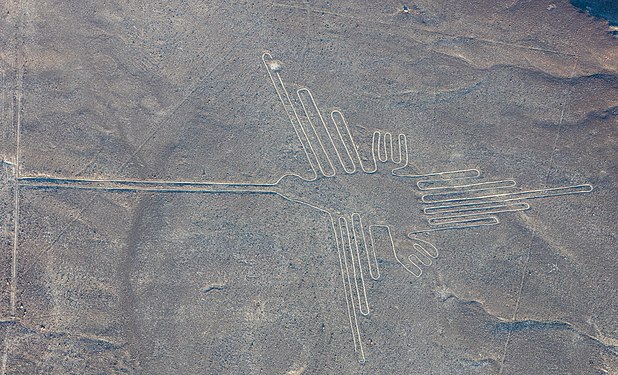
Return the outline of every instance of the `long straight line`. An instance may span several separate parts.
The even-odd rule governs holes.
[[[24,176],[19,178],[22,185],[38,185],[42,186],[49,185],[76,185],[101,184],[111,184],[137,186],[171,186],[202,187],[227,186],[234,187],[262,187],[275,186],[275,183],[230,182],[196,181],[160,180],[121,179],[113,179],[79,178],[44,176]]]
[[[223,193],[230,194],[268,194],[275,195],[279,192],[273,189],[264,188],[260,187],[256,189],[238,188],[234,187],[230,188],[222,187],[210,188],[178,188],[164,187],[110,186],[94,186],[72,185],[59,185],[50,184],[46,185],[24,185],[23,188],[38,189],[62,189],[85,190],[96,191],[119,192],[133,192],[156,193],[202,193],[219,194]]]
[[[421,199],[423,203],[430,204],[450,203],[453,205],[468,202],[478,203],[484,200],[489,200],[505,202],[518,200],[542,198],[556,196],[576,194],[587,193],[591,192],[594,188],[589,184],[585,184],[552,188],[546,188],[548,181],[544,181],[543,188],[533,190],[484,195],[471,195],[467,190],[458,194],[464,197],[446,198],[449,194],[444,193],[436,194],[432,193],[423,195]],[[472,192],[482,191],[486,189],[478,189]],[[473,196],[465,196],[466,193]],[[442,198],[444,199],[437,199],[434,197]],[[492,199],[497,198],[497,200]]]
[[[543,182],[543,188],[546,188],[553,167],[555,154],[557,150],[558,141],[562,133],[562,128],[565,112],[570,105],[572,88],[570,87],[566,97],[565,104],[561,111],[560,117],[558,123],[557,133],[554,139],[550,156],[548,163],[548,169]],[[517,297],[511,321],[515,321],[519,310],[525,283],[525,278],[532,253],[532,244],[537,230],[533,226],[527,248],[527,254],[523,266],[519,288],[517,293]],[[498,375],[502,374],[504,367],[505,361],[512,335],[512,330],[509,330],[505,343],[501,360]],[[573,79],[578,62],[578,57],[576,56],[575,60],[569,79]]]
[[[20,177],[21,186],[33,189],[68,189],[97,190],[127,192],[133,192],[137,191],[150,192],[220,193],[274,193],[276,184],[214,182],[198,181],[194,182],[186,181],[156,181],[129,179],[81,179],[57,177]]]
[[[3,344],[4,348],[2,357],[0,370],[1,370],[0,374],[5,375],[6,375],[8,362],[8,350],[9,344],[8,346],[8,341],[9,335],[8,337],[8,332],[5,332],[5,335]]]
[[[11,282],[10,305],[10,312],[12,317],[16,317],[16,305],[17,283],[17,265],[19,230],[19,181],[16,177],[14,187],[14,211],[13,220],[14,224],[13,229],[14,234],[13,235],[12,259]],[[16,171],[15,174],[18,175],[19,165],[16,157],[16,162],[14,167]],[[17,144],[19,144],[18,140]]]
[[[210,70],[193,86],[188,89],[188,93],[177,102],[159,121],[155,123],[147,137],[143,140],[125,162],[118,166],[117,173],[122,172],[151,140],[163,126],[182,106],[201,86],[203,82],[217,70],[217,65]],[[95,201],[101,191],[97,191],[92,196],[77,213],[75,217],[61,229],[57,237],[42,251],[30,261],[30,265],[24,269],[24,273],[28,272],[41,257],[51,251],[56,243],[81,216]],[[231,52],[231,48],[222,55],[224,60]]]
[[[443,31],[434,30],[424,27],[406,25],[405,30],[401,27],[384,21],[355,16],[351,14],[340,13],[314,7],[310,7],[299,5],[293,5],[274,2],[273,6],[302,10],[309,12],[324,14],[328,14],[333,16],[382,25],[395,30],[402,31],[414,29],[415,31],[456,38],[466,38],[488,44],[500,45],[502,46],[549,53],[564,56],[574,56],[576,55],[561,51],[507,42],[483,37],[479,37],[471,35],[460,35]],[[415,38],[412,38],[408,35],[388,31],[389,33],[404,37],[410,38],[416,42],[423,45],[429,45],[429,43]],[[438,51],[432,50],[434,52],[444,54]]]
[[[20,147],[21,116],[22,106],[22,94],[23,66],[21,59],[18,57],[17,85],[15,94],[16,108],[15,118],[16,128],[16,136],[15,161],[14,165],[15,175],[14,194],[13,237],[12,258],[11,277],[10,306],[10,313],[11,317],[16,317],[17,281],[17,262],[18,252],[19,230],[19,181],[20,169],[19,165]],[[20,3],[20,11],[21,9],[21,1]]]

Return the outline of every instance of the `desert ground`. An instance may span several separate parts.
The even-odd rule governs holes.
[[[618,374],[618,193],[618,42],[610,5],[602,9],[563,1],[290,1],[55,1],[7,0],[0,4],[0,374],[12,374]]]

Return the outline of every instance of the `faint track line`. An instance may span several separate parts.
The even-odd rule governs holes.
[[[9,344],[8,346],[9,336],[8,332],[5,332],[5,336],[3,342],[3,346],[4,346],[1,364],[1,373],[2,375],[6,375],[7,373]]]
[[[325,175],[322,167],[314,149],[310,142],[307,133],[303,127],[299,116],[290,98],[289,93],[283,81],[279,72],[281,68],[278,61],[273,59],[270,53],[266,52],[262,54],[262,61],[265,67],[274,89],[284,109],[305,154],[313,174],[311,178],[307,179],[300,176],[299,177],[304,180],[312,181],[318,179],[318,174],[315,165],[317,165],[318,169]]]
[[[555,136],[548,164],[548,169],[543,182],[543,187],[544,189],[547,185],[553,166],[555,154],[557,150],[557,146],[562,130],[562,126],[565,112],[568,106],[570,106],[572,87],[569,85],[564,107],[562,108],[558,124],[557,134]],[[531,257],[532,245],[536,232],[535,226],[533,228],[527,248],[526,257],[522,271],[520,284],[517,295],[515,307],[513,312],[512,321],[515,321],[518,313],[522,297],[524,284],[529,262]],[[502,357],[500,361],[500,365],[498,374],[502,374],[506,357],[511,339],[512,331],[509,330],[505,343]],[[575,71],[578,64],[578,57],[576,56],[569,79],[570,80],[574,77]]]
[[[422,202],[428,204],[445,203],[456,204],[468,202],[479,203],[485,203],[491,201],[507,202],[521,200],[543,198],[575,194],[588,193],[593,190],[592,185],[587,184],[576,185],[552,188],[545,188],[532,190],[493,194],[464,196],[470,192],[481,192],[488,189],[471,189],[458,192],[459,197],[448,197],[447,195],[454,193],[434,193],[426,194],[421,197]],[[548,185],[544,182],[544,186]],[[439,199],[434,199],[435,196]]]
[[[162,118],[156,124],[150,134],[138,147],[123,164],[120,165],[117,171],[119,174],[128,165],[147,143],[156,135],[166,121],[198,90],[202,83],[216,71],[219,66],[215,64],[213,68],[192,87],[188,94],[183,97],[173,108],[173,109]],[[98,197],[99,192],[96,192],[93,196],[69,223],[61,229],[59,234],[54,239],[50,245],[46,247],[42,253],[35,257],[35,261],[39,259],[45,254],[51,251],[54,245],[64,234],[75,221],[80,218],[84,211],[91,206]],[[224,59],[232,52],[231,48],[227,48],[229,49],[224,53],[223,58]],[[34,263],[31,262],[31,264],[24,272],[31,269]],[[230,46],[235,45],[232,42]]]
[[[16,176],[16,181],[29,188],[67,188],[97,191],[91,198],[60,231],[48,246],[40,252],[24,271],[29,271],[42,257],[51,252],[54,246],[104,191],[155,193],[252,193],[276,195],[290,202],[303,205],[329,215],[337,250],[349,322],[355,350],[361,363],[365,363],[365,352],[363,347],[359,321],[370,314],[364,271],[368,270],[371,280],[380,280],[380,270],[377,256],[373,229],[385,229],[389,245],[386,253],[414,277],[421,277],[424,267],[431,266],[439,255],[438,250],[434,245],[417,237],[417,234],[446,230],[478,227],[499,224],[496,214],[529,209],[528,203],[507,202],[592,191],[592,185],[581,185],[558,188],[546,188],[560,131],[556,139],[543,189],[504,193],[492,193],[496,189],[512,189],[516,184],[515,180],[477,181],[480,176],[478,168],[420,174],[405,172],[410,163],[406,134],[400,134],[395,138],[392,133],[377,130],[373,132],[371,144],[372,168],[366,169],[343,114],[337,109],[330,113],[333,126],[328,126],[310,90],[303,87],[296,91],[297,98],[291,99],[280,75],[281,63],[266,52],[261,57],[279,99],[302,146],[313,174],[310,180],[296,174],[285,174],[273,183],[249,183],[115,179],[64,178],[48,176]],[[423,210],[431,229],[409,232],[406,237],[411,246],[395,245],[390,225],[381,223],[368,226],[371,250],[368,245],[360,214],[356,212],[342,214],[332,208],[320,208],[321,200],[311,203],[290,196],[276,186],[286,177],[292,177],[311,183],[336,176],[337,170],[334,165],[338,160],[345,175],[357,173],[355,162],[361,167],[359,171],[369,175],[377,172],[379,163],[395,163],[388,170],[393,177],[417,179],[416,186],[421,193],[420,202],[434,205]],[[214,68],[204,77],[158,123],[117,172],[122,171],[162,127],[197,90],[206,78],[213,73]],[[300,105],[306,118],[301,119],[295,106]],[[331,158],[325,145],[337,156]],[[559,123],[563,123],[564,113],[563,109]],[[324,169],[316,150],[323,159]]]
[[[208,78],[216,71],[219,66],[215,65],[212,69],[195,84],[192,88],[187,95],[186,95],[174,106],[172,110],[163,116],[156,124],[150,134],[139,145],[127,160],[119,167],[118,172],[122,172],[122,171],[134,158],[143,148],[147,144],[152,140],[154,136],[158,133],[167,120],[176,113],[181,106],[200,88],[203,82]],[[223,60],[225,60],[232,50],[228,49],[223,56]]]
[[[2,125],[2,139],[4,139],[7,129],[5,128],[6,122],[5,124],[6,98],[5,76],[5,72],[2,70],[0,70],[0,91],[1,95],[0,100],[0,125]]]
[[[501,41],[493,39],[449,33],[416,26],[412,26],[408,24],[405,29],[411,29],[422,32],[455,38],[460,38],[479,41],[484,43],[500,45],[522,49],[549,53],[573,57],[575,55],[560,51],[536,47]],[[402,28],[387,22],[344,14],[315,8],[313,7],[279,3],[273,2],[273,6],[280,7],[303,10],[309,12],[331,15],[358,21],[377,24],[404,31]],[[414,40],[418,43],[430,47],[432,46],[428,43],[424,42],[405,34],[396,34],[399,36],[409,38]],[[452,56],[440,51],[430,48],[434,53],[443,54],[453,57]]]
[[[530,199],[591,192],[593,187],[588,184],[547,189],[547,177],[542,189],[504,193],[494,193],[498,189],[513,189],[516,185],[515,179],[474,182],[468,181],[482,177],[477,168],[427,173],[411,173],[406,170],[410,163],[406,138],[404,134],[398,135],[398,157],[393,144],[393,136],[390,132],[373,131],[371,150],[373,169],[366,170],[343,114],[338,110],[331,111],[331,118],[335,127],[328,128],[310,90],[302,87],[296,92],[308,123],[308,131],[314,135],[316,146],[331,168],[335,159],[341,163],[345,175],[357,173],[350,147],[354,150],[360,169],[367,174],[377,173],[378,163],[393,162],[399,166],[390,170],[392,176],[417,179],[416,185],[419,191],[429,191],[420,198],[422,203],[440,205],[428,208],[435,210],[431,214],[424,210],[425,215],[433,215],[428,220],[431,229],[409,232],[406,236],[415,243],[409,248],[395,246],[389,225],[369,225],[372,251],[375,251],[372,228],[386,227],[393,256],[404,269],[416,277],[421,277],[424,267],[430,266],[439,255],[437,248],[432,244],[417,237],[418,234],[454,229],[473,228],[499,224],[497,214],[525,210],[531,207],[526,203],[516,202],[511,204],[507,202]],[[337,246],[346,299],[346,303],[355,350],[359,354],[361,363],[366,362],[358,320],[370,314],[360,249],[366,252],[367,265],[372,280],[379,279],[379,268],[376,260],[374,273],[372,269],[372,262],[362,228],[355,232],[355,217],[361,226],[360,215],[354,211],[351,215],[352,237],[346,216],[279,193],[285,199],[317,209],[330,215]],[[336,169],[332,167],[332,174],[323,170],[315,150],[281,78],[281,63],[266,52],[262,58],[276,92],[286,111],[306,154],[314,174],[313,179],[303,181],[313,182],[321,178],[314,167],[311,155],[325,178],[336,177]],[[332,144],[336,157],[330,158],[324,144]],[[327,133],[323,143],[318,133],[318,129]],[[343,148],[337,148],[335,140],[343,142]],[[349,138],[349,148],[344,138]],[[560,122],[565,116],[562,112]],[[353,166],[346,165],[349,160]],[[303,94],[308,100],[303,101]],[[344,126],[347,132],[341,131]],[[344,162],[344,155],[348,157]]]
[[[74,222],[78,220],[83,212],[91,206],[98,196],[96,193],[75,215],[69,222],[68,224],[64,226],[58,234],[46,248],[42,251],[37,254],[31,259],[30,258],[29,266],[23,269],[21,274],[25,274],[30,271],[39,260],[44,256],[49,253],[56,243],[70,228]]]
[[[13,98],[14,102],[12,103],[13,109],[12,113],[15,126],[15,158],[13,166],[14,170],[14,179],[13,236],[13,241],[11,255],[10,305],[9,313],[11,320],[16,320],[17,278],[17,264],[19,229],[19,178],[20,133],[21,123],[22,101],[23,79],[25,67],[25,61],[23,45],[23,31],[25,19],[22,1],[19,0],[15,13],[17,14],[15,26],[15,47],[16,77],[16,86]],[[6,375],[8,370],[9,338],[9,332],[6,331],[3,344],[4,348],[3,350],[1,366],[2,375]],[[4,72],[2,78],[3,83],[2,88],[2,116],[1,121],[4,121]],[[11,5],[15,6],[14,0]]]
[[[12,251],[11,280],[10,303],[10,316],[16,317],[17,293],[17,265],[19,233],[19,214],[20,210],[19,191],[19,185],[20,167],[19,163],[20,149],[20,140],[22,108],[23,82],[25,67],[25,58],[22,44],[24,23],[24,13],[21,0],[18,6],[16,26],[16,42],[15,46],[16,50],[16,64],[17,68],[16,77],[16,85],[14,97],[14,104],[13,119],[15,126],[15,157],[14,168],[15,172],[14,193],[14,209],[13,218],[14,224],[13,229],[14,233]]]

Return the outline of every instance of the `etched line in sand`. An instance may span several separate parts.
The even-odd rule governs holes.
[[[428,241],[419,238],[420,234],[447,230],[493,226],[500,223],[497,215],[530,209],[530,205],[523,200],[592,192],[592,186],[587,184],[564,187],[521,191],[513,191],[517,184],[513,179],[482,181],[480,172],[477,168],[421,173],[412,169],[406,135],[377,130],[372,133],[369,157],[363,158],[347,120],[340,109],[330,110],[330,122],[325,118],[312,92],[307,88],[296,89],[296,95],[291,96],[281,76],[282,64],[267,52],[262,55],[262,61],[278,98],[306,156],[312,174],[309,179],[293,173],[283,175],[275,183],[166,181],[156,180],[67,178],[48,176],[15,176],[22,186],[32,188],[67,188],[103,191],[127,191],[165,193],[248,194],[270,194],[311,208],[329,216],[337,250],[348,318],[354,349],[361,364],[367,360],[360,329],[361,319],[370,315],[368,286],[365,284],[382,279],[378,254],[391,258],[406,272],[419,278],[426,269],[434,264],[439,255],[438,249]],[[393,229],[392,223],[384,223],[362,213],[365,207],[341,208],[342,212],[333,207],[322,207],[325,198],[319,194],[311,194],[319,189],[321,182],[336,181],[339,193],[358,194],[357,188],[346,191],[346,180],[356,184],[350,175],[358,174],[367,178],[383,178],[386,169],[389,182],[398,179],[410,179],[411,190],[419,196],[419,212],[427,217],[427,228],[403,232],[402,239],[393,237],[394,232],[401,233],[400,228]],[[92,202],[94,198],[60,232],[48,249],[53,245]],[[387,185],[381,184],[370,193],[382,192],[389,195]],[[362,204],[372,204],[373,195],[359,200]],[[288,185],[289,180],[295,183],[300,181],[301,185]],[[383,206],[375,206],[373,210],[382,210]],[[301,184],[310,189],[302,191]]]
[[[500,188],[509,188],[514,187],[517,185],[515,180],[507,180],[487,181],[464,184],[457,184],[461,178],[454,179],[432,180],[421,180],[417,182],[417,186],[421,191],[430,190],[437,190],[449,192],[465,191],[475,191],[483,189]]]
[[[413,231],[408,233],[409,237],[419,234],[435,232],[457,229],[462,229],[477,228],[499,224],[500,222],[497,217],[489,216],[491,217],[484,217],[471,219],[459,220],[455,220],[451,221],[448,225],[427,229]]]
[[[369,228],[369,233],[371,244],[371,255],[368,247],[364,229],[361,217],[358,213],[353,213],[352,215],[354,238],[360,240],[356,241],[358,247],[362,248],[361,252],[363,252],[366,256],[368,268],[370,276],[373,280],[378,280],[380,276],[379,268],[375,249],[373,245],[373,240],[371,232],[371,225]],[[360,254],[359,259],[360,261]]]
[[[461,197],[449,198],[443,194],[424,194],[421,199],[423,203],[451,203],[475,201],[491,200],[496,199],[504,202],[516,200],[542,198],[566,195],[575,194],[588,193],[593,190],[592,185],[588,184],[551,188],[540,189],[507,193],[483,195],[470,194],[470,192],[481,191],[486,189],[478,189],[467,192],[461,192],[461,195],[470,195]]]
[[[15,135],[16,143],[15,150],[14,173],[15,178],[14,185],[14,196],[13,231],[14,233],[13,238],[12,255],[11,278],[10,303],[10,316],[16,317],[17,295],[17,276],[18,255],[19,233],[20,199],[19,191],[20,181],[20,153],[21,131],[22,99],[23,65],[18,70],[18,86],[15,93],[15,110],[13,114],[15,125]]]
[[[553,169],[554,159],[557,149],[558,141],[561,135],[562,124],[566,110],[571,100],[571,93],[572,87],[569,87],[566,97],[567,106],[562,108],[558,124],[558,129],[555,136],[548,164],[548,168],[543,183],[543,188],[546,188],[552,169]],[[528,267],[532,252],[532,245],[535,235],[536,227],[533,227],[529,242],[527,248],[527,254],[524,262],[514,310],[513,312],[512,321],[516,320],[521,300]],[[498,373],[502,375],[511,337],[512,331],[509,330],[505,343]],[[576,55],[569,79],[573,79],[578,63],[578,56]],[[580,185],[584,187],[583,192],[592,192],[592,185]],[[549,189],[542,189],[543,191]]]
[[[306,117],[331,167],[334,168],[324,144],[328,144],[334,151],[344,171],[349,174],[354,173],[356,170],[352,157],[338,128],[336,123],[328,124],[324,119],[311,91],[307,88],[297,89],[297,95]],[[328,139],[322,139],[318,134],[315,123],[319,122],[323,129]],[[312,105],[306,104],[308,100]]]
[[[342,216],[338,218],[341,235],[343,242],[344,254],[350,255],[344,259],[349,260],[349,264],[352,271],[351,277],[354,281],[354,285],[358,302],[359,310],[365,316],[369,314],[369,308],[365,284],[359,256],[357,251],[355,256],[356,239],[352,237],[348,222],[348,220]]]
[[[496,202],[482,202],[478,203],[472,203],[453,205],[447,205],[427,207],[422,210],[426,215],[443,214],[462,213],[477,212],[486,212],[490,210],[522,205],[529,205],[526,203],[508,202],[504,203]]]
[[[526,203],[517,203],[519,204],[507,205],[502,207],[494,208],[488,208],[480,212],[474,212],[468,213],[463,211],[453,212],[449,215],[445,216],[430,218],[428,221],[430,225],[434,225],[449,224],[455,222],[452,220],[462,218],[466,219],[468,218],[472,218],[476,216],[482,216],[490,214],[494,214],[521,211],[527,210],[531,207]]]
[[[371,161],[372,165],[370,169],[366,168],[359,152],[359,148],[354,139],[351,133],[350,128],[343,114],[340,110],[332,110],[330,114],[331,119],[343,141],[347,151],[351,148],[354,153],[356,161],[364,173],[375,173],[377,170],[376,156],[374,147],[372,147],[372,159]],[[345,132],[340,131],[343,128]]]
[[[275,59],[267,52],[262,55],[262,60],[277,95],[285,110],[287,116],[293,128],[296,135],[300,142],[311,168],[314,176],[308,180],[315,180],[318,176],[316,167],[316,164],[324,176],[325,172],[315,156],[316,154],[312,146],[308,141],[308,136],[303,128],[298,114],[291,100],[287,90],[279,72],[282,68],[281,62]]]
[[[296,91],[297,95],[293,100],[295,103],[299,103],[302,110],[300,117],[299,117],[301,126],[304,130],[308,137],[308,141],[312,146],[312,150],[320,165],[322,174],[326,177],[331,177],[335,176],[336,172],[334,165],[325,146],[328,143],[327,134],[330,138],[330,134],[325,127],[316,127],[315,123],[318,121],[321,116],[319,113],[319,109],[309,108],[303,100],[304,93],[309,92],[308,89],[301,89]]]
[[[4,139],[5,134],[4,132],[6,131],[5,126],[8,126],[5,121],[6,109],[7,102],[6,101],[6,95],[5,76],[5,72],[2,70],[0,70],[0,124],[2,127],[3,137]]]
[[[342,278],[350,327],[354,345],[354,351],[358,354],[360,363],[365,363],[366,359],[362,343],[358,320],[354,303],[354,297],[349,269],[345,253],[344,237],[341,226],[337,231],[338,222],[336,225],[334,216],[329,214],[334,235],[336,242],[337,251],[340,265],[340,273]]]

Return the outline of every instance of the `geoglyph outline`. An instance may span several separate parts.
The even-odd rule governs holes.
[[[337,108],[329,112],[330,123],[326,120],[311,91],[304,87],[297,89],[295,98],[291,96],[281,76],[282,63],[274,59],[269,52],[263,52],[262,60],[277,96],[298,139],[311,169],[311,177],[307,178],[295,173],[285,174],[272,183],[243,183],[109,179],[61,178],[46,176],[21,176],[18,169],[19,147],[19,126],[17,130],[17,155],[15,159],[15,186],[27,188],[64,188],[111,191],[121,191],[272,194],[294,203],[304,205],[328,215],[335,240],[353,344],[360,363],[366,361],[359,321],[370,314],[371,307],[367,293],[366,276],[375,281],[381,279],[374,231],[384,230],[393,257],[402,268],[415,277],[421,277],[424,268],[431,266],[439,255],[438,249],[428,241],[418,238],[421,234],[454,229],[475,228],[500,224],[498,214],[529,210],[530,206],[525,200],[591,192],[593,187],[588,184],[500,193],[490,193],[497,189],[514,189],[518,184],[512,179],[477,182],[482,175],[477,168],[416,174],[405,173],[405,168],[409,166],[409,156],[406,135],[375,130],[372,135],[370,166],[366,167],[344,114]],[[396,165],[389,173],[394,177],[416,180],[415,186],[421,194],[420,203],[426,206],[420,211],[427,216],[428,228],[408,232],[407,237],[413,243],[405,254],[396,246],[389,224],[378,223],[365,226],[360,212],[342,213],[288,196],[278,185],[286,178],[296,178],[306,182],[315,182],[322,178],[335,177],[339,166],[345,175],[360,172],[370,174],[378,172],[378,164],[390,162]],[[11,288],[12,315],[15,316],[16,267],[17,239],[15,242]],[[321,139],[319,130],[324,129],[327,138]],[[327,149],[334,150],[336,158],[331,158]],[[19,223],[15,216],[15,229]]]

